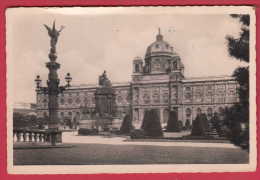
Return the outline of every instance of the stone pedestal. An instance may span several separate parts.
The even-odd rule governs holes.
[[[107,116],[111,117],[115,115],[115,95],[114,91],[112,88],[104,87],[98,87],[95,93],[96,109],[96,111],[99,115],[101,117],[107,117]]]

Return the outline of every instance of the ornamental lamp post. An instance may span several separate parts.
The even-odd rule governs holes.
[[[60,30],[55,29],[55,20],[51,29],[48,25],[44,25],[47,30],[50,37],[50,44],[51,48],[50,49],[49,56],[50,61],[46,63],[46,66],[49,70],[48,78],[46,87],[42,87],[41,84],[42,81],[39,75],[37,75],[35,80],[36,86],[36,92],[38,93],[42,93],[48,95],[48,109],[49,113],[48,126],[48,131],[50,134],[50,140],[52,145],[56,145],[56,143],[59,137],[57,135],[59,134],[61,140],[61,131],[59,131],[58,109],[58,95],[63,92],[66,88],[70,87],[70,83],[72,79],[69,72],[67,74],[64,80],[68,83],[64,86],[59,86],[60,80],[58,76],[57,70],[60,68],[60,64],[56,62],[57,57],[56,50],[56,46],[60,33],[64,27],[65,26],[61,26]]]

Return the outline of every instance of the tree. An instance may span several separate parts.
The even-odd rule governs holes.
[[[14,112],[13,115],[13,124],[14,128],[21,128],[25,127],[27,123],[24,115],[20,113]]]
[[[249,32],[250,16],[248,15],[242,15],[232,14],[231,17],[236,18],[238,18],[242,25],[241,28],[240,36],[237,38],[234,37],[229,35],[226,38],[228,42],[228,49],[229,55],[241,61],[248,62],[249,62]],[[237,80],[240,86],[238,92],[239,90],[239,94],[240,102],[245,108],[248,108],[249,96],[249,68],[248,66],[246,67],[240,67],[236,69],[233,73],[233,77]]]
[[[154,109],[149,110],[145,111],[145,113],[143,121],[142,128],[144,131],[146,136],[153,137],[159,137],[163,136],[163,134],[160,121],[158,110]]]
[[[194,136],[204,136],[208,135],[209,127],[208,121],[206,115],[204,114],[198,114],[193,122],[192,130],[191,135]]]
[[[238,145],[243,144],[250,144],[248,139],[249,135],[249,130],[247,129],[242,133],[241,127],[241,123],[245,123],[247,128],[249,125],[249,66],[246,67],[240,67],[236,69],[233,73],[233,75],[239,84],[238,92],[240,101],[238,105],[234,105],[228,113],[229,115],[230,113],[228,122],[230,126],[231,132],[231,139],[234,143]],[[238,38],[231,36],[227,36],[226,38],[228,42],[228,49],[229,55],[237,59],[238,60],[243,61],[248,63],[250,58],[249,53],[249,38],[250,32],[249,34],[250,16],[248,15],[236,14],[232,14],[231,17],[238,19],[241,24],[241,31]],[[249,146],[246,147],[249,148]]]
[[[249,101],[249,67],[239,67],[234,71],[233,75],[239,84],[239,86],[240,86],[238,90],[240,102],[241,105],[248,109]]]
[[[38,121],[39,123],[37,116],[32,114],[23,114],[18,112],[14,112],[13,115],[13,124],[14,128],[23,129],[30,129],[38,126]]]
[[[250,17],[249,15],[233,14],[230,16],[236,19],[237,17],[242,25],[240,34],[238,38],[236,38],[232,36],[227,36],[226,38],[228,41],[228,49],[230,56],[237,58],[239,60],[246,61],[244,62],[249,62],[249,33]]]

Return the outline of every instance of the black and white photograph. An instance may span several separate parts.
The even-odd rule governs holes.
[[[240,6],[216,6],[212,7],[194,6],[181,7],[73,7],[49,8],[31,7],[9,8],[6,12],[7,93],[8,172],[14,174],[52,174],[135,173],[182,172],[233,172],[254,171],[256,167],[256,121],[255,36],[255,11],[252,7]]]

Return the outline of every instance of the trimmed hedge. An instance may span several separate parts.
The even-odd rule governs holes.
[[[81,135],[98,135],[98,130],[96,129],[91,129],[81,128],[78,130],[78,134]]]
[[[163,136],[162,128],[161,125],[159,115],[159,113],[157,109],[153,109],[145,111],[142,127],[146,136],[151,137],[159,137]]]
[[[144,130],[140,129],[135,129],[131,131],[130,135],[131,139],[142,139],[146,138]]]
[[[180,122],[178,120],[177,112],[175,111],[170,111],[169,116],[169,118],[166,129],[167,132],[180,132],[182,129],[182,124],[180,124]]]

